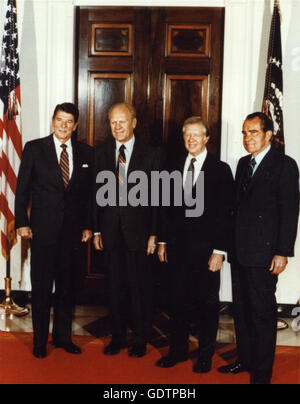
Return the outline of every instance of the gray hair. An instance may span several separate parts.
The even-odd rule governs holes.
[[[183,125],[183,132],[185,132],[185,127],[189,125],[198,124],[202,125],[204,128],[205,135],[208,136],[210,131],[208,122],[201,117],[199,116],[194,116],[185,120],[185,121]]]
[[[135,120],[137,113],[136,115],[136,110],[134,106],[131,104],[125,102],[121,103],[118,103],[113,105],[109,110],[108,114],[109,120],[114,109],[118,108],[122,108],[127,110],[130,114],[133,120],[134,118]]]

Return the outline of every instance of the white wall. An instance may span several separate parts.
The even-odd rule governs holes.
[[[19,21],[23,133],[23,142],[49,134],[51,114],[56,103],[74,99],[74,5],[162,6],[226,6],[223,92],[222,139],[222,160],[229,162],[234,172],[238,161],[245,152],[242,145],[241,128],[245,115],[256,110],[260,110],[263,93],[269,32],[273,0],[126,0],[122,1],[78,0],[18,0],[18,17]],[[286,151],[300,163],[300,134],[298,129],[300,125],[300,0],[281,0],[282,18],[282,32],[284,67],[284,110],[286,146]],[[280,278],[277,296],[280,303],[295,304],[300,296],[300,236],[296,246],[296,257],[290,260],[289,268]],[[20,267],[20,243],[14,248],[12,259],[13,290],[30,290],[29,269],[29,260],[25,262],[24,268]],[[222,276],[222,286],[221,297],[223,301],[231,301],[230,270],[226,264]],[[4,11],[6,0],[1,0],[0,11],[0,33],[2,32]],[[5,262],[0,257],[0,289],[2,273],[5,277]]]

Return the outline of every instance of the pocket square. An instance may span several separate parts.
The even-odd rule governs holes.
[[[84,164],[83,163],[82,168],[88,168],[90,166],[88,164]]]

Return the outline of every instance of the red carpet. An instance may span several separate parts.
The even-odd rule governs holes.
[[[82,348],[83,354],[78,356],[67,354],[63,349],[54,349],[48,345],[48,357],[42,360],[37,359],[32,356],[32,334],[26,333],[4,333],[0,332],[0,384],[249,384],[249,376],[246,372],[236,376],[221,375],[216,371],[217,367],[231,362],[234,356],[234,345],[219,345],[213,361],[213,369],[208,375],[198,375],[192,372],[192,367],[195,358],[180,364],[171,369],[161,369],[153,365],[167,350],[167,348],[158,350],[149,344],[148,353],[145,357],[138,359],[129,358],[126,350],[114,357],[103,356],[102,349],[110,341],[104,338],[98,339],[91,337],[82,337],[74,336],[74,342]],[[273,384],[300,384],[300,348],[292,347],[278,347],[274,371]],[[192,343],[191,350],[195,349]]]

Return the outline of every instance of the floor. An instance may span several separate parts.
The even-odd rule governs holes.
[[[106,308],[102,306],[78,306],[74,312],[73,331],[73,335],[88,336],[93,336],[99,338],[109,335],[109,325]],[[31,313],[23,317],[7,316],[0,312],[0,331],[13,332],[32,332],[32,328]],[[277,344],[281,346],[296,346],[300,347],[300,331],[294,330],[293,319],[284,319],[289,326],[287,330],[278,331]],[[228,315],[221,315],[217,341],[220,343],[235,343],[235,337],[233,321],[232,317]],[[166,314],[159,314],[155,316],[153,328],[153,341],[161,344],[162,342],[166,343],[166,336],[168,333],[168,318]],[[190,340],[196,340],[192,335]]]

